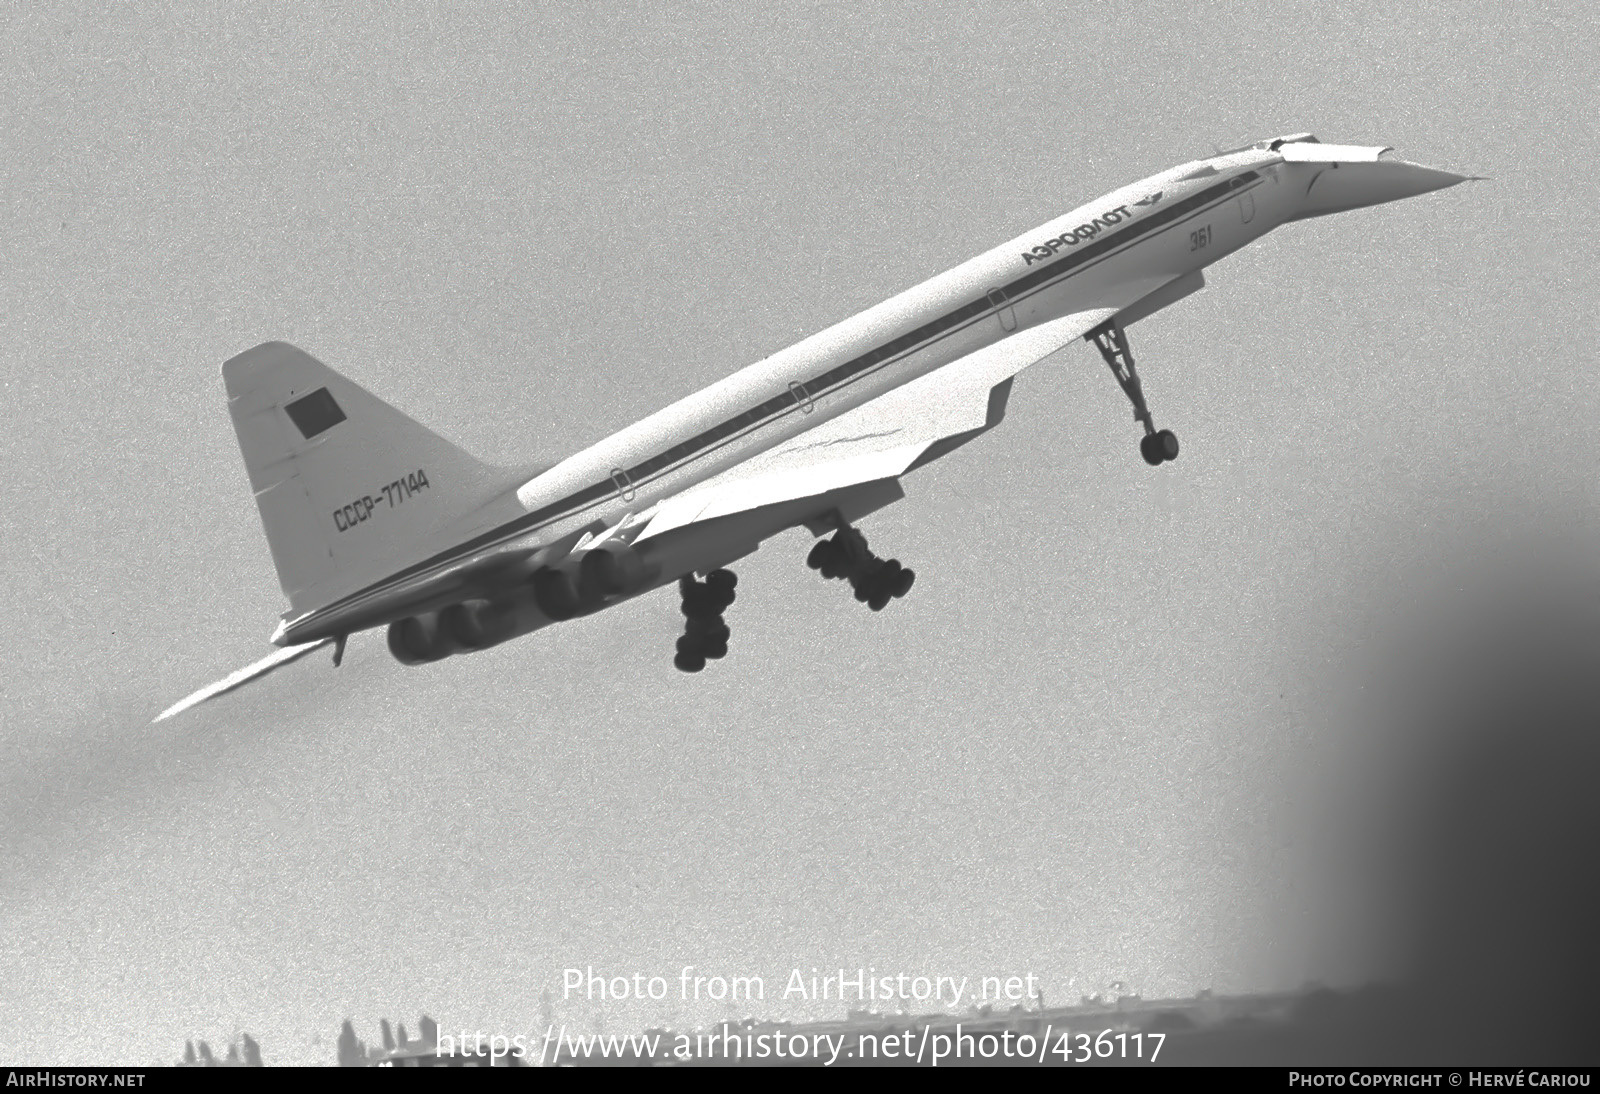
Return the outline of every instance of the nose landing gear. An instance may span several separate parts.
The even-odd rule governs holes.
[[[1113,318],[1089,331],[1084,337],[1095,344],[1134,408],[1134,418],[1144,426],[1145,435],[1140,442],[1141,455],[1151,467],[1176,459],[1179,453],[1179,444],[1174,432],[1165,429],[1157,431],[1142,392],[1142,388],[1124,330]]]

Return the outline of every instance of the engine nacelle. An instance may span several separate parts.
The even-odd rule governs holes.
[[[640,552],[629,546],[604,545],[584,553],[579,561],[577,586],[581,599],[586,603],[596,602],[610,596],[625,595],[637,591],[657,576],[659,568],[650,565]]]
[[[606,544],[595,548],[570,555],[555,567],[543,567],[532,574],[529,583],[533,601],[539,611],[551,620],[562,621],[599,610],[614,598],[628,596],[645,589],[659,574],[660,570],[630,546]]]
[[[536,620],[527,618],[514,600],[472,600],[446,608],[440,614],[442,628],[459,647],[466,651],[487,649],[533,629],[547,621],[542,617]]]
[[[399,620],[389,625],[387,636],[388,647],[392,655],[403,664],[412,666],[438,661],[456,651],[456,645],[441,625],[440,613],[435,612]]]
[[[474,599],[450,606],[437,612],[427,613],[395,622],[388,628],[388,645],[393,656],[404,665],[416,665],[434,662],[455,654],[487,649],[550,624],[554,620],[539,608],[530,592],[496,600]]]

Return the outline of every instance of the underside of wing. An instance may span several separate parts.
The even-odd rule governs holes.
[[[907,383],[798,436],[662,504],[639,539],[645,539],[697,522],[903,475],[997,425],[1002,418],[1014,375],[1079,339],[1117,313],[1114,307],[1076,313],[1033,327]]]

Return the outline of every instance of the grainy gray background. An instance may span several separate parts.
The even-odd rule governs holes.
[[[1528,5],[1391,3],[900,5],[394,5],[38,5],[0,15],[0,412],[0,585],[7,611],[0,637],[0,1060],[72,1063],[172,1060],[186,1037],[255,1033],[269,1062],[331,1062],[338,1021],[435,1015],[446,1030],[532,1031],[549,987],[558,1020],[621,1031],[748,1013],[800,1019],[843,1010],[771,1000],[793,966],[975,976],[1039,973],[1051,1003],[1119,981],[1148,996],[1355,982],[1384,969],[1389,905],[1341,821],[1368,815],[1383,751],[1348,702],[1404,606],[1467,557],[1596,532],[1596,21],[1590,3]],[[1127,402],[1087,345],[1023,376],[999,432],[910,479],[908,500],[866,522],[873,546],[918,568],[916,592],[876,616],[805,569],[799,532],[743,562],[729,658],[694,678],[671,668],[678,605],[668,593],[477,656],[410,671],[362,635],[337,673],[321,655],[173,722],[148,724],[173,699],[261,655],[282,603],[222,398],[219,362],[267,338],[293,341],[474,452],[508,462],[560,456],[746,364],[1111,188],[1220,146],[1301,129],[1333,142],[1394,144],[1402,157],[1495,180],[1285,229],[1209,271],[1210,290],[1136,329],[1133,343],[1158,420],[1184,439],[1180,462],[1153,472],[1139,460]],[[561,1001],[562,968],[675,976],[681,967],[767,978],[769,1002],[734,1006]]]

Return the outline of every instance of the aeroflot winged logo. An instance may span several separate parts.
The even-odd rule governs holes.
[[[1118,206],[1096,217],[1088,223],[1080,225],[1057,237],[1049,239],[1022,254],[1025,264],[1030,266],[1036,262],[1049,260],[1059,251],[1093,238],[1102,231],[1130,219],[1133,215],[1126,206]]]

